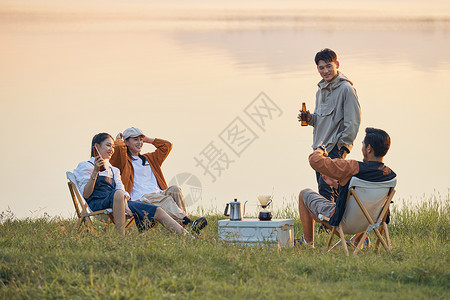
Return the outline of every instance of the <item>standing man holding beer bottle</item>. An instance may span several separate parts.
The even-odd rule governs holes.
[[[306,120],[307,125],[313,126],[313,143],[312,148],[315,150],[320,147],[327,151],[330,158],[345,158],[351,150],[359,129],[361,117],[361,110],[356,91],[351,81],[340,72],[338,71],[339,63],[335,52],[326,48],[317,53],[315,57],[315,62],[319,73],[322,79],[318,84],[318,90],[316,94],[316,100],[314,113],[312,114],[303,107],[298,116],[299,121],[304,125]],[[329,183],[325,182],[324,178],[320,173],[316,172],[316,178],[318,183],[319,193],[327,199],[333,202],[338,196],[338,192]]]

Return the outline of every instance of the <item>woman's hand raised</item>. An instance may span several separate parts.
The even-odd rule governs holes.
[[[105,161],[101,156],[97,156],[96,158],[95,156],[94,167],[94,172],[97,173],[100,171],[104,171],[105,169]]]

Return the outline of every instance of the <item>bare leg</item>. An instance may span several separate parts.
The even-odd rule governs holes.
[[[155,212],[154,219],[160,223],[166,228],[173,232],[177,233],[178,234],[189,235],[189,232],[185,229],[171,217],[162,209],[158,207]]]
[[[124,195],[123,191],[119,190],[116,190],[113,201],[113,214],[115,222],[115,226],[117,230],[122,237],[125,235],[125,202]]]
[[[309,244],[313,245],[314,243],[314,222],[315,222],[309,211],[305,205],[303,201],[303,197],[306,190],[302,190],[299,195],[299,212],[302,225],[303,229],[303,234],[305,241]]]

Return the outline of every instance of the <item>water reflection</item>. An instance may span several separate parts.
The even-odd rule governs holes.
[[[310,30],[302,31],[290,29],[280,30],[269,30],[234,30],[218,32],[214,31],[199,31],[177,32],[172,34],[173,38],[183,47],[195,47],[202,52],[206,46],[210,49],[210,54],[214,55],[224,50],[232,57],[236,64],[243,68],[264,67],[267,73],[284,74],[301,72],[305,65],[309,70],[314,61],[310,54],[316,52],[318,45],[328,45],[344,54],[346,58],[355,61],[369,60],[380,64],[409,63],[415,68],[426,70],[432,70],[436,68],[447,70],[450,59],[450,52],[444,50],[448,47],[450,36],[450,30],[437,29],[388,31],[359,30],[333,31]]]
[[[64,176],[65,171],[71,169],[88,154],[90,139],[97,132],[108,131],[114,135],[125,128],[134,125],[155,136],[171,140],[176,146],[164,166],[167,180],[185,171],[194,174],[202,181],[204,196],[203,206],[220,208],[235,197],[256,202],[256,193],[276,194],[275,208],[281,208],[283,198],[289,200],[303,187],[316,187],[313,174],[306,161],[312,140],[310,128],[299,128],[295,117],[300,104],[303,100],[312,108],[318,79],[313,60],[316,51],[327,46],[335,49],[340,57],[342,71],[356,84],[363,111],[362,128],[369,126],[384,127],[391,134],[393,142],[388,164],[399,174],[398,198],[448,189],[448,170],[432,147],[437,144],[446,150],[450,145],[445,138],[449,127],[447,86],[450,81],[450,34],[447,10],[435,11],[429,6],[404,13],[399,6],[383,15],[378,7],[372,12],[353,1],[342,6],[337,14],[302,3],[302,8],[290,1],[264,2],[262,9],[256,9],[254,0],[239,10],[239,2],[210,1],[206,7],[196,2],[175,8],[166,3],[148,4],[144,1],[104,3],[83,2],[75,5],[69,1],[56,6],[51,2],[8,1],[0,3],[0,122],[4,141],[18,141],[18,146],[0,148],[0,180],[4,194],[0,202],[0,212],[9,206],[21,217],[42,207],[52,215],[70,215],[72,210]],[[223,131],[262,90],[283,110],[283,116],[272,122],[265,132],[255,130],[258,138],[214,184],[195,165],[194,157]],[[428,116],[426,123],[417,120],[417,108],[425,103]],[[23,170],[30,168],[35,179],[27,181],[27,189],[23,189]],[[425,180],[412,171],[412,165],[431,179]],[[357,145],[349,158],[361,159]],[[354,144],[360,145],[362,129]],[[226,10],[220,5],[230,5]]]

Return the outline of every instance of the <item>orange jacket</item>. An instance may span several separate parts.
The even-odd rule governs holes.
[[[134,181],[134,170],[131,158],[127,154],[127,147],[124,141],[120,138],[115,141],[114,153],[110,160],[111,164],[119,169],[121,173],[121,178],[126,191],[130,194],[133,187]],[[161,167],[162,164],[169,154],[172,148],[172,144],[168,141],[160,139],[155,139],[152,144],[157,148],[154,152],[142,154],[149,163],[161,190],[167,189],[168,187],[162,172]]]
[[[312,168],[316,171],[339,181],[340,186],[344,186],[351,180],[352,176],[359,173],[359,164],[357,160],[334,159],[324,155],[324,152],[315,150],[309,157],[309,162]]]

